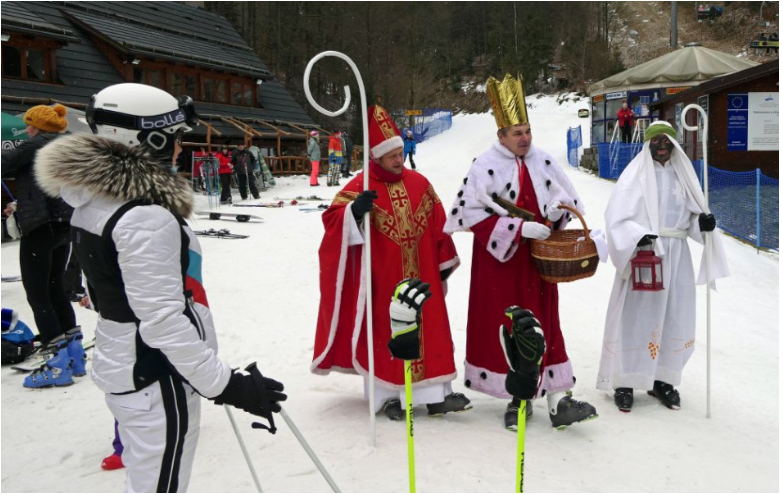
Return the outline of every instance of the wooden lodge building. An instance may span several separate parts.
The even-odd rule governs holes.
[[[320,129],[269,70],[225,18],[180,2],[87,2],[3,1],[2,6],[2,111],[11,114],[22,113],[34,105],[59,103],[76,110],[85,108],[91,96],[109,85],[126,82],[144,83],[164,89],[175,96],[188,95],[194,99],[202,125],[186,136],[185,149],[227,143],[233,145],[251,139],[270,157],[267,161],[272,172],[278,174],[309,173],[310,165],[303,153],[309,132],[315,129],[325,137],[329,131]]]

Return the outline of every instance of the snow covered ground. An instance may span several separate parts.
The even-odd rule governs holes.
[[[560,431],[552,430],[543,400],[534,404],[534,418],[528,422],[525,488],[532,492],[773,492],[779,491],[779,259],[725,236],[724,240],[734,277],[720,282],[712,298],[712,419],[706,419],[706,344],[704,287],[699,287],[697,346],[680,387],[683,409],[674,413],[639,391],[632,413],[623,415],[614,407],[611,396],[595,389],[606,306],[613,278],[611,265],[601,265],[593,278],[560,285],[561,320],[577,379],[574,395],[597,406],[600,419]],[[309,373],[319,296],[317,251],[323,231],[320,214],[288,206],[282,209],[232,209],[264,216],[264,223],[194,220],[193,229],[224,228],[251,236],[244,240],[203,239],[205,285],[220,337],[220,356],[237,367],[257,360],[263,373],[283,381],[290,398],[284,406],[344,492],[404,492],[408,489],[405,426],[378,415],[376,447],[370,447],[368,413],[359,377],[335,374],[323,378]],[[71,387],[38,391],[23,389],[21,374],[2,368],[2,490],[8,492],[114,492],[123,490],[124,471],[103,472],[100,460],[111,452],[114,423],[99,391],[86,376]],[[473,399],[473,411],[429,419],[424,409],[417,412],[415,429],[417,487],[420,492],[509,492],[514,490],[516,436],[501,427],[506,402],[466,390],[462,382],[472,235],[454,235],[463,264],[452,277],[447,300],[460,376],[453,386]],[[420,145],[416,157],[419,170],[430,179],[446,206],[450,204],[473,158],[488,148],[496,132],[492,115],[455,116],[452,129]],[[330,490],[281,418],[277,435],[250,429],[251,416],[235,413],[266,492],[324,492]],[[189,491],[198,492],[238,492],[255,490],[251,477],[223,409],[203,401],[201,435]],[[588,121],[576,117],[576,111],[587,102],[556,104],[554,97],[530,98],[534,141],[555,155],[579,191],[587,207],[586,221],[591,228],[602,228],[604,207],[614,184],[573,169],[566,164],[566,129],[581,124],[588,143]],[[306,176],[278,179],[278,186],[261,195],[265,201],[317,193],[328,203],[337,188],[310,188]],[[2,284],[2,306],[18,309],[24,322],[34,325],[20,282]],[[2,275],[18,275],[18,243],[2,244]],[[96,317],[91,311],[76,308],[78,321],[91,338]],[[691,244],[695,264],[700,259],[701,247]]]

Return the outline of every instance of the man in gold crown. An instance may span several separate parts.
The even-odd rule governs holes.
[[[445,301],[446,281],[460,263],[452,237],[444,233],[445,213],[440,200],[429,181],[420,174],[403,166],[403,141],[396,126],[385,109],[376,105],[369,109],[369,142],[372,160],[369,166],[369,189],[363,190],[364,174],[358,174],[340,191],[323,215],[325,234],[319,251],[321,296],[311,372],[326,375],[332,370],[365,376],[365,392],[369,388],[366,316],[365,264],[361,262],[365,232],[360,227],[368,211],[371,224],[373,354],[375,366],[375,411],[383,410],[389,419],[397,421],[404,419],[400,398],[404,396],[404,361],[393,359],[387,344],[391,336],[390,301],[399,281],[415,277],[428,284],[432,295],[422,311],[419,329],[420,344],[416,359],[412,360],[413,404],[427,404],[428,415],[437,416],[450,412],[466,411],[472,407],[464,394],[452,392],[451,383],[456,377],[452,340]]]
[[[498,127],[497,136],[491,147],[473,162],[452,206],[447,213],[446,232],[469,231],[474,234],[471,284],[468,314],[465,383],[467,387],[499,398],[510,398],[504,384],[509,368],[497,331],[506,320],[505,309],[514,305],[530,310],[540,321],[545,338],[546,349],[540,367],[541,380],[531,379],[524,397],[513,397],[507,408],[504,419],[506,428],[515,431],[521,400],[547,396],[552,425],[559,428],[597,417],[595,408],[587,403],[574,400],[569,393],[576,380],[566,351],[559,320],[557,285],[541,279],[534,264],[529,239],[547,240],[553,229],[564,229],[571,217],[558,207],[565,204],[583,213],[583,204],[574,188],[551,154],[532,145],[532,133],[526,109],[521,79],[507,75],[502,83],[491,77],[487,83],[487,90]],[[512,217],[498,202],[499,198],[527,211],[524,218]],[[532,415],[532,409],[528,403],[527,414]]]

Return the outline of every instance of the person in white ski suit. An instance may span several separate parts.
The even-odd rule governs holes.
[[[127,467],[126,490],[130,492],[174,492],[187,490],[199,431],[201,395],[220,404],[229,404],[270,420],[286,397],[281,382],[237,372],[218,357],[215,329],[201,277],[201,246],[184,220],[193,210],[193,196],[187,181],[171,172],[171,165],[181,150],[181,136],[198,123],[191,98],[176,99],[164,91],[147,85],[127,83],[110,86],[93,96],[85,114],[95,135],[71,135],[40,149],[36,166],[37,181],[49,196],[60,196],[75,209],[72,220],[74,248],[86,275],[91,302],[100,314],[95,331],[96,339],[91,376],[96,385],[105,393],[105,400],[118,425],[124,448],[121,462]]]

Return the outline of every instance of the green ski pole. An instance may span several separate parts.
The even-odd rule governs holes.
[[[413,417],[412,380],[412,362],[421,358],[420,326],[422,305],[432,295],[427,284],[416,278],[402,280],[396,286],[389,309],[392,335],[388,345],[392,356],[403,361],[405,392],[409,479],[409,485],[410,493],[416,493],[415,480],[415,463]]]
[[[522,400],[518,409],[518,418],[517,451],[516,461],[517,465],[516,472],[516,493],[523,493],[525,452],[525,438],[526,416],[526,400]]]
[[[412,363],[409,359],[404,361],[405,371],[405,388],[406,410],[407,435],[408,455],[409,479],[409,485],[410,493],[416,493],[415,482],[415,464],[414,441],[413,416],[412,395],[412,375],[411,371]]]

